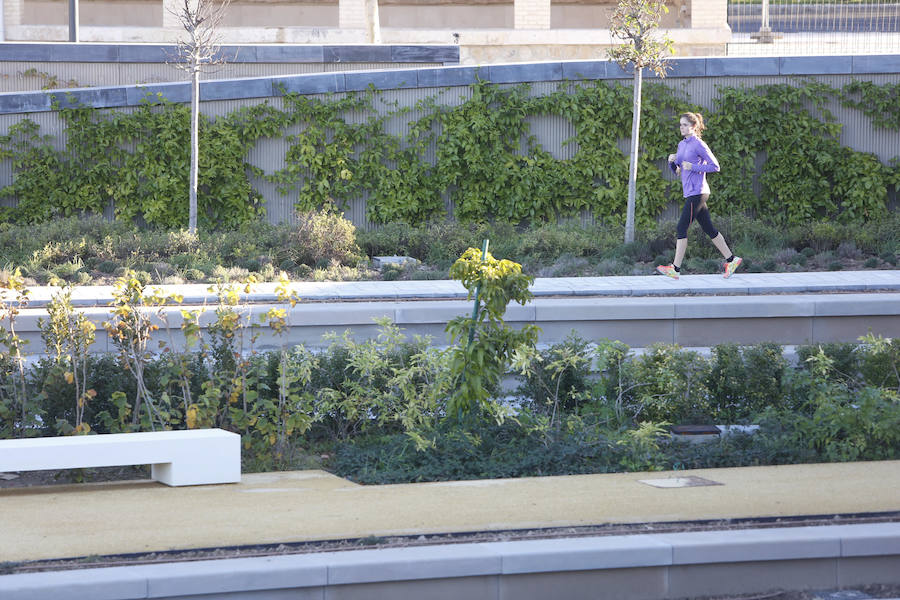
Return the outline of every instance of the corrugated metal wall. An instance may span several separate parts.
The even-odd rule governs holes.
[[[188,75],[171,64],[161,63],[81,62],[34,62],[2,61],[0,65],[0,93],[30,91],[52,88],[64,88],[131,85],[181,81],[187,81]],[[442,65],[439,63],[365,63],[343,62],[313,63],[296,62],[286,63],[232,62],[215,67],[201,73],[204,80],[291,75],[315,73],[385,69],[411,69]]]
[[[868,119],[858,111],[844,108],[832,101],[829,108],[843,126],[841,143],[856,150],[874,153],[885,163],[900,154],[900,133],[873,129]],[[696,104],[712,109],[719,86],[753,86],[789,82],[789,78],[769,76],[765,77],[713,77],[689,79],[670,78],[663,81],[665,85],[681,91]],[[542,147],[559,159],[570,158],[578,149],[573,145],[563,146],[563,142],[574,136],[574,129],[567,120],[556,117],[528,117],[532,132]],[[416,103],[429,97],[435,97],[439,103],[452,106],[462,103],[471,94],[468,87],[391,90],[381,92],[384,106],[404,106],[415,107]],[[262,140],[249,154],[248,161],[270,174],[283,167],[287,144],[283,138]],[[266,199],[268,220],[272,222],[291,222],[293,218],[293,203],[296,196],[279,194],[271,183],[258,179],[252,183]],[[241,107],[267,102],[281,109],[281,98],[264,99],[205,102],[202,107],[203,112],[212,117],[225,115]],[[40,125],[42,133],[56,136],[55,144],[61,148],[66,141],[59,130],[59,121],[54,113],[35,113],[27,116]],[[347,209],[347,217],[360,227],[369,227],[365,214],[365,197],[354,200]],[[392,135],[403,136],[408,132],[408,124],[421,116],[415,110],[402,117],[392,119],[387,129]],[[855,78],[881,84],[900,84],[900,74],[871,74]],[[807,77],[838,88],[852,81],[849,75]],[[532,85],[532,94],[546,94],[556,90],[559,84],[555,82],[539,82]],[[13,176],[9,160],[0,163],[0,186],[9,185]],[[11,125],[21,119],[21,115],[0,115],[0,133],[5,134]],[[360,122],[366,115],[347,115],[352,122]],[[627,140],[620,140],[620,147],[627,153]],[[582,221],[590,221],[590,215],[582,215]],[[428,158],[433,158],[433,147]]]

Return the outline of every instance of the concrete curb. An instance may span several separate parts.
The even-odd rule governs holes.
[[[784,589],[821,589],[873,583],[900,583],[900,523],[871,524],[635,535],[447,545],[292,555],[0,576],[0,597],[9,600],[69,599],[120,600],[143,598],[187,598],[202,594],[240,594],[240,598],[407,598],[411,592],[437,598],[541,598],[547,585],[555,586],[558,598],[595,598],[598,584],[611,596],[630,598],[677,598],[701,595],[733,593],[736,584],[742,593]]]

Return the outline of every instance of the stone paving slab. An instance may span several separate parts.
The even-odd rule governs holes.
[[[245,474],[239,484],[172,488],[151,481],[0,489],[0,562],[202,548],[311,541],[315,540],[611,524],[900,511],[900,461],[709,469],[653,473],[656,478],[698,476],[723,485],[662,489],[641,483],[648,473],[626,473],[368,486],[361,486],[321,471]],[[882,551],[895,549],[898,541],[871,528],[866,539],[845,550],[856,555],[880,544]],[[716,554],[708,538],[691,552]],[[754,542],[748,538],[747,556],[753,555]]]
[[[730,295],[753,295],[779,293],[814,293],[900,291],[900,270],[872,270],[868,271],[737,274],[726,280],[720,275],[686,275],[677,280],[657,275],[635,276],[537,278],[531,289],[535,297],[562,296],[605,296],[618,297],[698,295],[705,296]],[[425,281],[300,282],[292,282],[291,289],[303,302],[330,301],[445,299],[467,299],[468,291],[456,280],[431,280]],[[177,293],[184,296],[183,305],[216,304],[216,296],[208,284],[152,285],[147,289],[160,289],[169,294]],[[112,298],[113,286],[79,286],[73,290],[72,304],[76,306],[106,306]],[[252,284],[249,293],[242,293],[243,301],[254,303],[277,303],[276,282]],[[29,307],[45,306],[58,289],[48,286],[35,286],[30,289]],[[11,299],[7,290],[0,290],[0,299]],[[241,284],[234,284],[238,289],[243,290]]]

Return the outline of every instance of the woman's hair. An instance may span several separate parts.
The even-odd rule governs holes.
[[[680,119],[686,119],[690,122],[694,129],[694,134],[699,138],[706,127],[703,120],[702,114],[696,113],[687,112],[680,115]]]

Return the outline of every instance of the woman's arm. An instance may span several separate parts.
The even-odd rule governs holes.
[[[695,151],[700,160],[699,163],[694,163],[691,168],[696,171],[705,172],[720,172],[720,166],[716,158],[711,151],[706,143],[697,138]]]

